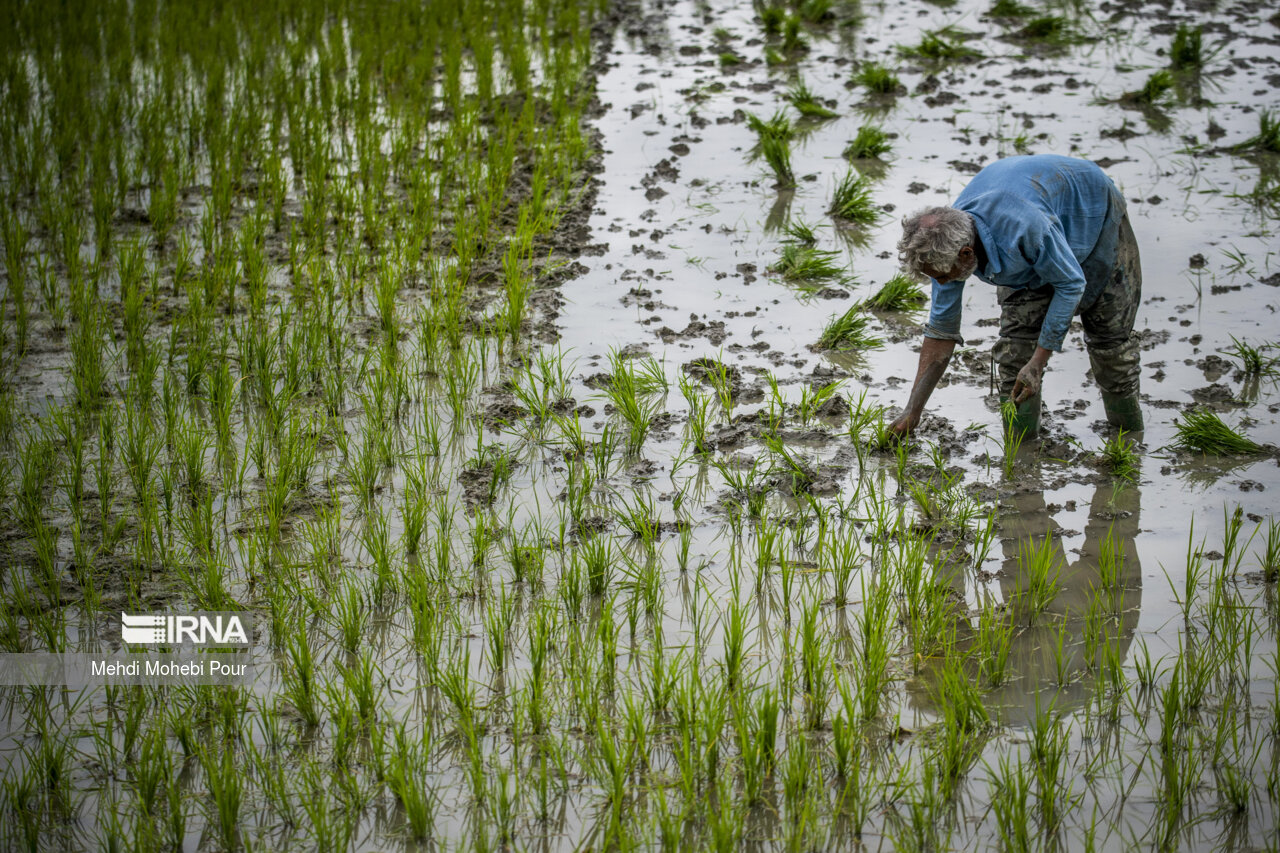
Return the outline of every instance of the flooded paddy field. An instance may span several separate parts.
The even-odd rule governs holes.
[[[1280,803],[1278,420],[1280,8],[1258,3],[678,3],[489,3],[386,17],[350,6],[105,7],[45,26],[28,6],[5,24],[3,164],[6,302],[0,416],[5,654],[119,649],[119,611],[248,610],[257,615],[252,677],[228,686],[1,687],[4,849],[1183,849],[1275,849]],[[1054,152],[1098,161],[1124,194],[1143,260],[1141,435],[1127,445],[1107,427],[1077,324],[1046,373],[1041,437],[1006,436],[990,376],[999,312],[993,289],[975,280],[965,289],[963,344],[909,444],[883,441],[911,386],[928,301],[868,304],[895,275],[901,216],[952,199],[981,166],[1003,156]],[[1202,453],[1212,414],[1256,446]],[[845,216],[829,212],[844,183]]]

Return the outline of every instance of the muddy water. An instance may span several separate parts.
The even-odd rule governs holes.
[[[908,466],[929,472],[931,444],[981,513],[994,513],[998,534],[979,566],[948,579],[967,607],[1007,601],[1019,586],[1018,555],[1025,539],[1052,530],[1066,556],[1056,615],[1080,613],[1108,535],[1125,550],[1121,650],[1131,678],[1141,654],[1172,659],[1184,641],[1181,591],[1190,530],[1211,564],[1222,539],[1224,509],[1241,505],[1252,523],[1275,515],[1280,473],[1273,457],[1212,463],[1167,451],[1177,415],[1193,402],[1207,401],[1259,441],[1280,444],[1278,388],[1264,381],[1244,406],[1233,401],[1250,390],[1220,357],[1233,336],[1255,343],[1274,340],[1280,266],[1270,220],[1239,196],[1254,189],[1266,164],[1218,150],[1256,132],[1258,109],[1275,106],[1280,31],[1246,7],[1108,6],[1080,24],[1094,39],[1058,53],[1031,55],[981,16],[986,4],[866,3],[859,26],[812,29],[809,53],[789,66],[769,68],[755,13],[748,3],[671,2],[626,6],[597,88],[604,159],[581,274],[560,286],[559,345],[573,361],[572,392],[592,433],[611,421],[595,380],[613,348],[659,357],[672,383],[692,359],[717,357],[738,374],[733,423],[715,415],[716,458],[737,470],[770,464],[754,416],[764,408],[770,374],[793,404],[806,384],[843,381],[841,395],[891,407],[901,406],[913,375],[923,313],[875,316],[871,324],[886,346],[855,357],[812,349],[828,318],[869,295],[894,272],[898,216],[917,207],[952,200],[978,166],[1013,151],[1021,134],[1028,151],[1070,153],[1102,162],[1125,195],[1145,260],[1143,395],[1147,425],[1138,484],[1119,486],[1092,459],[1107,435],[1078,328],[1046,377],[1046,436],[1006,465],[988,379],[997,312],[992,289],[976,280],[966,292],[963,351],[936,393]],[[673,386],[644,448],[609,471],[593,498],[615,510],[651,498],[661,520],[659,619],[667,647],[681,647],[702,633],[708,670],[723,655],[722,617],[735,577],[734,554],[750,561],[759,533],[734,536],[724,474],[682,451],[687,407]],[[459,563],[472,563],[470,529],[492,521],[514,536],[537,526],[551,543],[568,477],[563,455],[524,419],[502,428],[463,433],[445,453]],[[497,546],[489,551],[489,584],[461,590],[440,656],[467,662],[479,702],[494,720],[483,749],[493,766],[520,766],[508,725],[514,690],[528,676],[526,614],[537,606],[528,587],[512,586]],[[988,763],[1027,742],[1027,721],[1048,702],[1070,715],[1072,768],[1083,778],[1086,753],[1106,736],[1088,725],[1097,686],[1080,674],[1089,651],[1084,620],[1074,617],[1019,632],[1011,657],[1013,679],[983,697],[1000,722],[980,757]],[[786,445],[818,470],[817,500],[852,523],[882,513],[915,513],[892,454],[857,455],[839,415],[785,426]],[[416,731],[453,714],[412,645],[406,613],[377,611],[363,640],[383,671],[387,717]],[[1165,61],[1159,54],[1178,20],[1201,21],[1218,53],[1201,83],[1202,105],[1173,104],[1160,116],[1102,102],[1137,87]],[[783,194],[749,153],[754,141],[743,114],[772,115],[796,72],[840,114],[828,122],[807,122],[792,155],[799,188]],[[886,215],[878,226],[841,233],[825,214],[833,185],[847,170],[840,151],[869,120],[896,134],[873,190]],[[1150,767],[1104,761],[1069,838],[1076,842],[1093,806],[1111,828],[1099,845],[1121,850],[1148,831],[1156,801]],[[573,849],[601,822],[600,789],[590,778],[591,737],[563,710],[568,782],[553,825],[529,826],[530,847]],[[808,297],[766,272],[781,247],[777,226],[790,216],[820,227],[820,246],[840,252],[849,279]],[[927,748],[918,737],[938,716],[927,665],[920,674],[896,667],[881,739],[903,768]],[[749,604],[751,658],[768,684],[794,631],[801,605],[781,595],[775,578],[770,593]],[[478,814],[468,802],[467,772],[450,742],[435,756],[433,787],[440,799],[439,833],[455,846],[470,842]],[[986,59],[934,69],[898,57],[896,48],[946,24],[986,36],[973,42]],[[466,484],[464,467],[479,439],[511,449],[516,470],[489,517]],[[486,664],[486,607],[508,592],[517,602],[516,639],[506,674]],[[354,498],[343,495],[344,581],[367,585],[369,557],[357,539],[365,519]],[[908,92],[874,105],[846,81],[867,59],[893,66]],[[1274,649],[1274,590],[1246,573],[1234,585],[1266,631],[1260,647]],[[980,764],[959,805],[981,840],[996,838]],[[1256,739],[1276,686],[1269,655],[1249,663]],[[629,646],[622,594],[614,601],[621,670],[634,680],[647,659],[645,633]],[[644,548],[600,510],[619,563],[617,583],[648,560]],[[1158,734],[1150,713],[1125,713],[1116,742],[1139,754]],[[1238,835],[1241,845],[1267,843],[1276,812],[1258,777],[1256,819]],[[378,813],[364,819],[355,847],[386,850],[396,822]],[[255,695],[265,708],[280,692],[276,653],[263,646]],[[311,633],[325,664],[352,664],[331,622],[320,622]],[[279,848],[310,843],[266,811],[254,835]],[[896,839],[889,816],[904,806],[886,792],[866,839],[889,847]],[[380,506],[398,542],[401,478],[389,476]],[[830,594],[811,554],[796,546],[790,561],[822,597]],[[764,502],[772,519],[799,516],[797,501],[778,488]],[[691,571],[677,570],[675,522],[691,525]],[[592,644],[602,605],[593,602],[590,616],[562,644]],[[840,638],[853,617],[823,600],[823,624]],[[765,808],[749,817],[759,837],[778,837]],[[654,748],[655,780],[673,773],[665,744]],[[1205,821],[1190,839],[1211,847],[1222,824]],[[267,715],[254,712],[244,731],[261,747]],[[545,599],[566,558],[549,548]],[[481,385],[493,387],[504,377],[492,350]],[[745,62],[723,69],[717,56],[729,47]],[[813,542],[813,532],[786,530],[786,538]],[[233,570],[236,595],[248,589],[242,572]],[[1064,629],[1065,660],[1051,653]],[[717,46],[717,29],[729,31],[727,48]],[[305,747],[326,755],[323,737]]]

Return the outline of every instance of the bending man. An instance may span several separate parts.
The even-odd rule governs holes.
[[[1051,352],[1060,351],[1073,315],[1080,313],[1089,356],[1109,423],[1131,432],[1144,428],[1138,400],[1140,369],[1138,342],[1133,327],[1142,291],[1138,250],[1121,194],[1102,170],[1089,161],[1055,155],[1033,155],[998,159],[978,173],[950,207],[926,208],[904,219],[898,257],[909,274],[933,279],[931,313],[925,329],[917,376],[905,411],[890,427],[900,437],[917,427],[927,401],[946,368],[960,335],[961,304],[965,279],[974,274],[995,287],[1002,311],[999,338],[992,353],[999,368],[1001,401],[1012,399],[1019,409],[1012,426],[1034,435],[1039,429],[1041,380]]]

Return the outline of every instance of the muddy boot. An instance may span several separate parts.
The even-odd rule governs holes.
[[[1130,396],[1113,395],[1103,391],[1102,396],[1104,408],[1108,422],[1112,425],[1131,433],[1142,431],[1144,427],[1143,415],[1136,395]]]
[[[1024,439],[1037,437],[1039,429],[1041,414],[1041,395],[1037,394],[1017,405],[1011,415],[1004,415],[1004,426],[1007,431],[1019,432]],[[1009,397],[1001,396],[1000,400],[1002,412],[1005,412],[1010,401]]]

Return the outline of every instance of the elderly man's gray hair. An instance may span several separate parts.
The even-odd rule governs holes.
[[[925,268],[944,271],[950,270],[957,260],[957,255],[964,246],[973,244],[974,227],[971,215],[951,207],[942,206],[922,209],[902,219],[903,235],[897,245],[899,259],[904,269],[918,278],[926,278]]]

